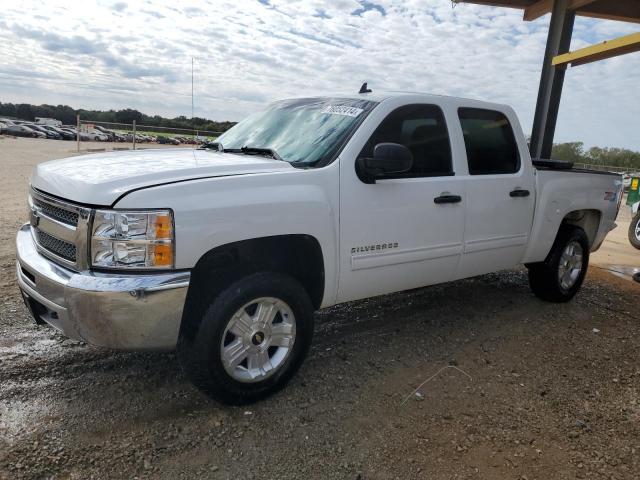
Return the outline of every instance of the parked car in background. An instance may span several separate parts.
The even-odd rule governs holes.
[[[93,135],[94,135],[94,139],[97,141],[103,141],[105,142],[110,140],[109,136],[99,130],[94,129],[89,133]]]
[[[630,242],[633,247],[640,250],[640,202],[635,202],[631,207],[633,217],[630,224],[628,232],[628,237]]]
[[[156,137],[156,142],[160,144],[178,145],[180,144],[179,140],[176,139],[172,137],[160,136]]]
[[[59,129],[62,130],[62,131],[70,134],[73,135],[74,139],[76,139],[77,135],[77,131],[73,128],[63,127]]]
[[[29,131],[17,128],[12,129],[13,134],[43,138],[69,140],[76,140],[78,136],[77,125],[58,125],[50,119],[42,123],[38,123],[30,121],[4,118],[0,117],[0,133],[12,134],[5,129],[10,126],[24,126],[31,130],[39,133],[39,135],[33,134]],[[79,135],[82,142],[101,141],[132,143],[134,138],[133,131],[114,130],[102,125],[87,124],[84,124]],[[177,134],[165,134],[155,135],[142,131],[137,131],[135,135],[135,141],[140,144],[149,143],[156,143],[166,145],[199,145],[208,141],[208,137]]]
[[[51,131],[44,127],[44,126],[32,124],[28,124],[27,127],[33,130],[38,131],[45,134],[46,138],[59,140],[63,139],[61,135],[53,131]]]
[[[99,125],[97,125],[93,128],[96,130],[109,136],[113,134],[114,132],[103,127]]]
[[[86,141],[107,141],[109,140],[108,136],[101,132],[96,130],[93,130],[89,131],[81,131],[81,140],[85,140],[86,137]]]
[[[88,134],[84,132],[80,132],[79,135],[77,129],[74,127],[65,127],[61,130],[71,133],[73,135],[74,139],[77,139],[78,135],[80,136],[80,140],[83,141],[90,141],[94,138]]]
[[[140,134],[135,134],[135,138],[137,143],[144,143],[148,141],[148,137],[145,136]],[[131,132],[127,132],[124,136],[126,142],[133,142],[134,134]]]
[[[66,131],[61,128],[53,126],[46,126],[43,128],[46,128],[55,132],[62,136],[63,140],[76,140],[76,136],[74,132]]]
[[[106,128],[99,125],[95,125],[95,130],[100,133],[107,136],[108,141],[115,142],[122,142],[125,140],[123,136],[117,132]]]
[[[43,138],[47,138],[47,136],[43,133],[32,129],[27,126],[23,125],[10,125],[5,128],[5,134],[12,135],[20,137]]]
[[[39,117],[35,117],[35,123],[39,125],[43,125],[52,126],[58,127],[62,125],[62,122],[59,120],[51,118]]]

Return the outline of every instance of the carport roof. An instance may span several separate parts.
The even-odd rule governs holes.
[[[569,8],[575,11],[577,15],[602,19],[616,20],[629,22],[640,23],[640,0],[569,0]],[[493,6],[524,9],[524,20],[529,21],[534,20],[547,13],[551,12],[553,5],[553,0],[452,0],[456,3],[468,3]]]

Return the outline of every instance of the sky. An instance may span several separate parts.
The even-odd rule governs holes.
[[[134,108],[150,115],[191,116],[191,64],[194,57],[194,91],[195,115],[216,120],[236,121],[277,99],[341,92],[355,92],[365,80],[373,90],[403,90],[467,97],[509,104],[517,111],[526,133],[531,129],[550,15],[533,22],[522,22],[522,11],[465,4],[454,5],[448,0],[308,0],[112,1],[5,1],[0,9],[0,102],[66,104],[75,108],[102,109]],[[567,70],[555,142],[581,141],[588,145],[640,149],[640,52]],[[638,31],[638,25],[578,17],[572,43],[573,49]]]

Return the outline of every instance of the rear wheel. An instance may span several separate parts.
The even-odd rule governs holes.
[[[633,218],[630,224],[628,232],[628,237],[631,245],[637,249],[640,249],[640,208]]]
[[[298,369],[307,354],[313,334],[313,309],[311,301],[303,287],[291,277],[277,273],[262,272],[244,277],[227,288],[210,301],[201,318],[189,320],[196,323],[195,328],[190,334],[182,333],[178,345],[178,354],[184,370],[198,388],[217,400],[230,404],[247,404],[268,396],[283,387]]]
[[[530,286],[535,295],[546,301],[555,302],[566,302],[572,299],[581,287],[588,268],[589,254],[589,241],[584,231],[580,227],[562,226],[546,261],[528,265]]]

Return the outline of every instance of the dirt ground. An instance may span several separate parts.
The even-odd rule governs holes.
[[[21,301],[15,281],[13,237],[25,217],[29,170],[40,161],[70,155],[71,142],[0,138],[0,220],[4,226],[0,235],[0,479],[34,478],[86,479],[90,478],[333,479],[638,479],[640,468],[640,286],[628,277],[640,263],[640,254],[626,240],[629,212],[624,206],[617,227],[596,255],[581,293],[570,304],[556,305],[539,301],[529,292],[525,270],[514,270],[334,307],[317,313],[314,347],[299,373],[284,391],[251,407],[224,407],[205,398],[184,379],[173,354],[112,352],[69,340],[52,330],[32,324]]]

